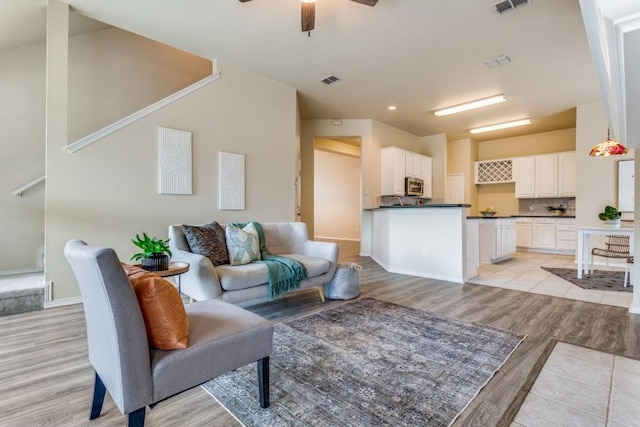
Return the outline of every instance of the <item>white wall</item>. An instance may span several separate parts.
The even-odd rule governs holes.
[[[360,158],[347,155],[315,150],[314,162],[315,178],[314,204],[315,208],[314,228],[315,238],[325,238],[349,240],[360,240],[360,220],[361,216],[360,201]]]
[[[69,39],[69,142],[73,142],[149,105],[211,74],[213,66],[210,61],[116,28],[83,34]]]
[[[172,93],[198,80],[211,73],[211,62],[115,28],[69,38],[69,64],[68,93],[65,86],[63,96],[68,98],[68,135],[64,132],[65,142],[71,142]],[[0,242],[0,272],[26,271],[36,269],[40,260],[38,254],[44,245],[45,235],[44,229],[45,184],[40,184],[19,198],[11,195],[13,191],[45,174],[45,97],[46,54],[45,43],[0,51],[0,128],[3,136],[0,140],[3,166],[0,170],[0,218],[3,238]]]
[[[632,149],[629,154],[621,156],[599,157],[592,157],[588,155],[593,146],[606,138],[607,126],[607,117],[601,102],[577,106],[576,129],[576,153],[577,171],[576,218],[577,226],[582,227],[592,226],[597,227],[603,225],[597,216],[606,205],[617,206],[617,187],[618,161],[632,159],[634,154]],[[604,236],[593,236],[591,240],[591,247],[604,247]]]
[[[62,251],[65,241],[79,237],[90,243],[113,247],[124,261],[136,251],[129,239],[137,233],[145,232],[158,237],[167,237],[167,225],[175,223],[202,223],[214,220],[222,222],[256,220],[265,222],[294,220],[295,199],[296,127],[296,94],[294,90],[229,64],[219,63],[222,73],[220,79],[191,94],[73,154],[67,153],[58,146],[49,146],[47,161],[48,174],[47,195],[46,244],[47,254],[46,279],[54,282],[54,299],[76,297],[79,293]],[[158,150],[157,133],[160,126],[193,131],[193,196],[158,195]],[[219,211],[218,206],[218,154],[221,150],[246,154],[246,209],[241,211]]]
[[[22,198],[13,196],[12,192],[45,174],[45,48],[43,44],[38,44],[16,49],[0,51],[0,123],[0,149],[2,164],[0,171],[0,251],[0,272],[14,272],[34,270],[38,268],[38,249],[44,245],[44,202],[45,188],[42,183],[25,193]]]
[[[379,166],[380,160],[379,147],[374,144],[372,137],[372,120],[342,120],[342,126],[333,126],[331,120],[302,120],[301,127],[301,182],[302,186],[301,197],[301,220],[306,223],[311,236],[315,236],[314,225],[315,221],[314,217],[315,203],[314,186],[315,164],[314,158],[315,150],[315,139],[321,137],[329,137],[352,136],[361,138],[361,208],[372,207],[376,199],[375,195],[380,193],[380,183]]]

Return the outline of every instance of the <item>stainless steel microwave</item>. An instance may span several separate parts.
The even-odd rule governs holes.
[[[410,177],[405,177],[405,196],[422,196],[424,189],[424,183],[422,179],[418,178]]]

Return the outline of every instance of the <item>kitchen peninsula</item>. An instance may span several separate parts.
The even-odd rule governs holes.
[[[390,272],[461,283],[475,276],[478,263],[478,241],[469,241],[478,233],[467,233],[467,212],[470,205],[464,204],[428,204],[421,205],[385,206],[365,210],[363,214],[363,235],[368,241],[369,256],[386,270]]]

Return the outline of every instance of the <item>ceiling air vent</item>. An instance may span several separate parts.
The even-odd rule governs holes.
[[[329,85],[336,82],[340,80],[337,76],[331,75],[320,80],[321,82],[326,84]]]
[[[493,4],[497,12],[501,14],[505,12],[516,8],[522,5],[530,4],[532,0],[506,0]]]

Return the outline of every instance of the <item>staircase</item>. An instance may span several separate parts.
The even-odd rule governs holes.
[[[0,276],[0,316],[1,316],[43,309],[45,297],[45,288],[43,285],[44,275],[41,271],[34,273],[29,273]]]

